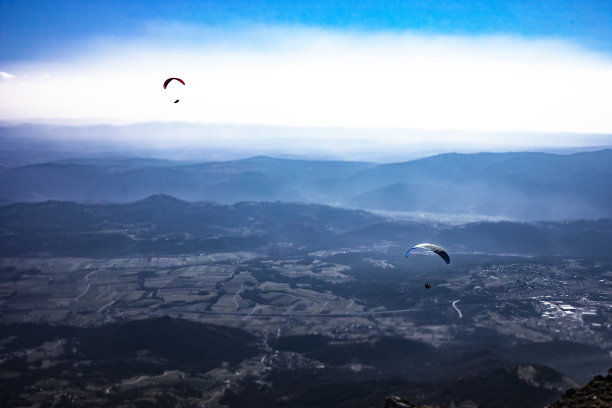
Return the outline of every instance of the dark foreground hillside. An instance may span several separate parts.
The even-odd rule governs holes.
[[[606,376],[600,375],[595,376],[592,381],[580,388],[571,388],[558,400],[548,406],[548,408],[604,408],[612,406],[612,369],[609,369]]]
[[[82,327],[27,324],[2,325],[0,338],[1,374],[0,397],[6,407],[30,406],[105,407],[210,407],[208,401],[217,394],[222,404],[236,408],[243,407],[378,407],[386,395],[398,394],[418,403],[447,406],[454,401],[470,402],[479,407],[541,407],[575,383],[557,371],[541,365],[510,363],[499,354],[497,358],[484,347],[475,348],[461,344],[438,350],[422,342],[386,337],[371,343],[355,343],[349,339],[329,344],[311,339],[288,339],[276,346],[271,338],[259,338],[241,330],[165,317],[91,327]],[[287,348],[300,349],[305,353],[292,352]]]
[[[547,408],[606,408],[612,406],[612,369],[609,369],[607,376],[597,375],[587,384],[577,389],[573,388],[568,389],[560,399],[547,406]],[[394,396],[386,398],[383,408],[440,408],[431,406],[417,405],[404,398]]]
[[[56,326],[29,324],[0,325],[2,346],[0,352],[2,356],[0,398],[4,407],[14,407],[27,405],[84,407],[97,406],[173,406],[199,406],[200,392],[185,379],[224,365],[234,365],[258,353],[255,337],[241,330],[163,317],[88,328],[68,326]]]

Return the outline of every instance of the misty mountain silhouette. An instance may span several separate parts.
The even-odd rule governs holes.
[[[167,194],[188,201],[207,201],[230,204],[242,201],[282,201],[330,204],[362,209],[457,214],[477,214],[523,220],[558,220],[612,217],[612,149],[594,152],[560,155],[537,153],[509,153],[445,154],[401,163],[381,164],[358,162],[290,160],[258,156],[249,159],[195,164],[150,160],[89,160],[39,164],[10,168],[0,172],[0,199],[14,201],[68,200],[82,202],[130,202],[156,194]]]

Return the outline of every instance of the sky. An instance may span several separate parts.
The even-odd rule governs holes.
[[[129,124],[156,121],[311,128],[406,129],[413,131],[471,131],[505,135],[515,132],[579,134],[612,134],[612,1],[569,1],[565,0],[519,1],[382,1],[175,1],[0,1],[0,120],[39,120],[57,123]],[[173,82],[165,91],[161,86],[167,77],[182,77],[186,86]]]

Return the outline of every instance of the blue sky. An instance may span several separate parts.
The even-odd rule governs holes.
[[[2,0],[0,8],[0,57],[2,62],[34,59],[51,55],[78,53],[78,47],[84,45],[88,39],[100,36],[112,36],[118,38],[135,38],[145,34],[149,21],[163,21],[202,25],[234,27],[246,24],[272,24],[312,26],[335,29],[353,29],[369,31],[389,30],[394,31],[412,30],[424,33],[466,35],[503,34],[564,39],[608,53],[612,53],[612,0],[570,1],[566,0],[488,1],[386,1],[382,0],[342,1],[325,0],[235,1],[105,1]]]
[[[612,92],[612,1],[328,1],[36,1],[2,1],[0,5],[0,119],[87,119],[99,122],[191,121],[213,123],[364,128],[390,128],[599,133],[612,133],[609,96]],[[189,85],[163,92],[158,85],[167,76],[182,76]],[[169,109],[168,102],[181,98],[181,103]]]

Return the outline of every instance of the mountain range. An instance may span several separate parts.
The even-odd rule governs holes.
[[[182,200],[232,204],[244,201],[277,201],[313,203],[374,211],[384,211],[400,216],[416,218],[430,216],[435,219],[439,214],[470,219],[545,220],[570,220],[612,218],[612,149],[563,155],[539,153],[501,153],[445,154],[403,162],[388,164],[364,162],[281,159],[263,156],[231,161],[194,163],[147,159],[73,159],[4,168],[0,173],[0,201],[5,202],[33,202],[56,200],[96,203],[107,202],[123,203],[135,201],[157,194],[167,194]]]

